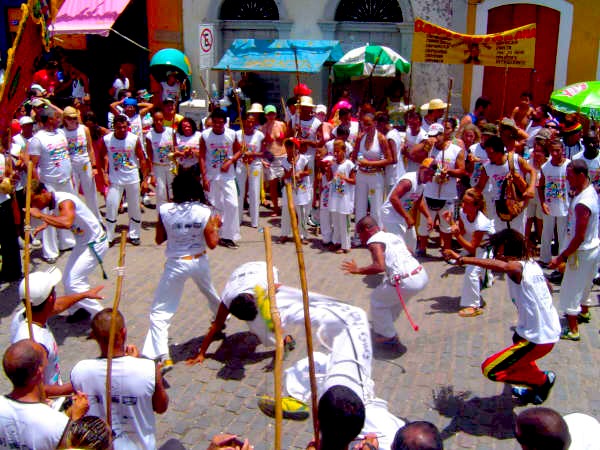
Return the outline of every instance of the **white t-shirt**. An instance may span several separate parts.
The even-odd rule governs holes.
[[[128,131],[135,135],[139,138],[143,148],[145,149],[146,144],[145,143],[145,139],[142,119],[140,115],[136,113],[135,115],[131,117],[127,116],[129,127]]]
[[[69,419],[66,415],[55,410],[43,403],[26,403],[13,400],[5,396],[0,396],[0,449],[52,450],[56,449],[63,435]]]
[[[52,332],[48,327],[41,327],[37,324],[33,322],[32,327],[35,341],[44,347],[47,352],[48,363],[44,373],[44,383],[49,384],[62,384],[60,373],[60,362],[58,354],[58,347]],[[20,308],[13,317],[10,328],[10,342],[12,344],[24,339],[29,339],[29,333],[27,320],[25,314],[25,308]]]
[[[333,140],[327,141],[325,144],[325,148],[328,156],[329,155],[333,155],[334,153],[334,143],[335,139],[331,139]],[[345,142],[346,148],[346,156],[348,159],[351,155],[353,151],[353,145],[348,141]]]
[[[372,236],[367,242],[367,246],[373,243],[383,243],[385,247],[384,255],[387,277],[391,280],[395,276],[408,274],[417,268],[420,264],[413,256],[406,246],[402,238],[392,233],[380,231]]]
[[[470,153],[479,160],[473,163],[473,171],[470,178],[470,183],[472,187],[476,186],[479,180],[483,166],[489,162],[489,158],[486,151],[481,145],[481,143],[476,143],[469,147]]]
[[[486,202],[491,207],[495,206],[495,201],[500,199],[500,195],[502,190],[502,185],[509,172],[509,166],[508,161],[501,165],[492,164],[489,160],[484,166],[488,179],[483,191]],[[516,173],[517,173],[524,177],[518,161],[519,155],[515,153],[513,153],[514,168]]]
[[[429,138],[427,134],[422,128],[419,128],[418,133],[414,136],[408,126],[405,133],[405,142],[407,146],[409,151],[415,145],[425,140]],[[409,159],[407,162],[406,171],[409,172],[414,172],[418,171],[420,164],[416,162]]]
[[[0,180],[1,180],[5,177],[6,167],[6,159],[4,155],[5,154],[0,154]],[[10,194],[0,193],[0,204],[1,204],[10,199]]]
[[[106,146],[109,166],[109,179],[112,184],[128,184],[139,183],[140,180],[138,171],[139,163],[136,153],[136,145],[138,141],[137,135],[128,132],[124,139],[118,139],[114,137],[114,133],[110,133],[103,137]]]
[[[69,193],[59,192],[55,192],[54,195],[56,203],[55,214],[59,215],[59,205],[63,202],[69,200],[73,202],[75,206],[75,217],[72,225],[70,229],[74,235],[77,245],[85,245],[89,243],[97,241],[104,235],[104,231],[100,222],[85,203],[77,196]]]
[[[120,90],[125,89],[129,89],[130,85],[129,79],[125,77],[125,80],[121,80],[121,78],[116,78],[114,82],[113,83],[112,87],[115,88],[114,96],[114,100],[118,100],[118,95]]]
[[[160,206],[159,211],[160,217],[167,233],[167,245],[165,253],[166,257],[177,257],[196,255],[206,250],[204,234],[204,230],[210,216],[210,208],[197,202],[186,202],[184,203],[166,203]]]
[[[421,197],[423,193],[425,185],[418,183],[418,172],[407,172],[400,178],[392,190],[388,195],[382,207],[382,215],[391,218],[387,220],[401,221],[404,224],[404,218],[396,211],[391,202],[391,197],[398,184],[404,180],[410,181],[411,186],[410,190],[403,195],[400,200],[405,211],[409,213],[417,203]]]
[[[300,120],[301,136],[299,136],[303,139],[307,139],[313,141],[317,141],[317,131],[321,124],[321,121],[315,117],[311,117],[311,119],[307,120]],[[315,147],[309,146],[307,152],[312,155],[315,153]]]
[[[127,356],[112,359],[112,428],[115,434],[114,446],[115,450],[145,449],[150,450],[156,450],[155,431],[155,420],[152,403],[152,399],[155,389],[155,364],[152,360]],[[90,407],[86,415],[106,418],[106,359],[81,360],[76,364],[71,373],[71,381],[75,390],[87,393]]]
[[[166,126],[160,134],[154,129],[152,129],[146,133],[145,138],[151,142],[152,160],[153,164],[162,165],[168,165],[169,161],[168,157],[169,153],[173,152],[173,136],[174,132],[172,128]],[[147,150],[149,154],[150,149]]]
[[[44,183],[63,183],[71,178],[72,170],[71,161],[69,155],[67,140],[62,130],[48,131],[42,129],[35,134],[31,140],[28,151],[31,156],[39,156],[39,162],[38,169],[40,180]]]
[[[248,153],[261,153],[262,149],[262,143],[265,137],[265,136],[262,132],[258,130],[254,130],[251,135],[244,133],[244,141],[246,145]],[[260,157],[254,157],[250,163],[250,166],[255,167],[262,167],[262,161]],[[236,138],[241,144],[242,140],[242,131],[238,130],[236,133]],[[238,161],[237,165],[243,165],[244,162]]]
[[[588,250],[596,248],[600,243],[598,236],[598,223],[599,217],[598,196],[593,186],[590,184],[580,193],[573,198],[569,207],[567,226],[568,240],[573,240],[576,224],[575,208],[579,204],[581,204],[589,209],[591,213],[585,233],[583,241],[579,247],[579,250]]]
[[[348,140],[352,146],[356,146],[356,142],[360,130],[359,126],[359,122],[354,120],[351,120],[349,124],[349,133]],[[332,135],[336,137],[337,137],[337,131],[338,127],[335,127],[332,131]]]
[[[68,150],[72,163],[84,164],[90,161],[88,150],[88,143],[84,125],[79,124],[75,130],[70,130],[63,128],[62,130],[68,142]]]
[[[191,155],[188,157],[184,157],[179,159],[179,163],[182,167],[187,168],[191,167],[198,163],[198,154],[200,146],[200,137],[201,133],[198,131],[189,136],[177,134],[176,138],[177,142],[177,148],[179,152],[191,151]]]
[[[404,139],[403,133],[393,128],[386,134],[387,141],[392,140],[395,144],[395,150],[397,163],[389,165],[385,167],[386,180],[389,184],[393,185],[406,171],[403,160],[403,157],[401,152]]]
[[[233,129],[225,128],[223,133],[219,135],[215,134],[211,129],[204,130],[201,134],[206,146],[205,164],[206,170],[206,176],[208,180],[229,180],[235,178],[235,172],[233,164],[230,166],[227,172],[222,172],[221,167],[225,161],[233,158],[233,146],[236,139],[236,134]]]
[[[309,204],[312,198],[312,181],[309,175],[305,175],[300,181],[296,181],[295,189],[293,189],[293,199],[296,206],[306,205]],[[305,154],[299,154],[295,164],[295,173],[299,173],[308,169],[309,157]],[[285,158],[282,162],[282,167],[288,172],[292,166]],[[285,183],[292,183],[292,179],[288,179]]]
[[[448,177],[446,182],[442,184],[440,190],[440,184],[434,180],[426,183],[424,191],[424,196],[435,199],[454,200],[458,198],[457,185],[455,177]],[[444,167],[448,169],[455,169],[457,158],[462,150],[458,145],[450,143],[443,152],[435,147],[431,148],[430,155],[441,167],[442,163]],[[444,161],[442,161],[442,153]]]
[[[486,234],[494,234],[494,225],[493,221],[488,218],[482,211],[478,211],[474,221],[470,222],[461,207],[460,214],[460,219],[462,220],[464,227],[464,231],[463,238],[467,241],[472,242],[473,234],[478,231],[484,232]]]
[[[566,171],[567,165],[571,162],[567,159],[559,166],[553,165],[550,159],[540,167],[545,179],[544,191],[545,201],[548,205],[550,211],[550,215],[556,217],[563,217],[568,215],[569,200],[568,196],[569,186],[566,177]]]
[[[529,136],[526,142],[526,146],[531,149],[534,147],[535,137],[538,133],[543,127],[540,125],[535,125],[534,126],[533,121],[530,121],[525,130],[525,131]]]
[[[588,415],[580,413],[572,413],[562,417],[568,425],[570,437],[571,435],[571,445],[569,446],[569,450],[597,450],[600,439],[600,424],[597,419]]]
[[[596,192],[600,192],[600,152],[594,159],[588,160],[590,159],[585,158],[583,150],[574,156],[571,160],[582,159],[587,163],[588,169],[588,175],[591,182],[594,186],[596,190]],[[600,194],[598,200],[600,205]]]
[[[162,90],[162,101],[165,101],[169,97],[178,102],[181,98],[181,86],[179,81],[176,81],[174,85],[170,85],[165,81],[160,83]]]
[[[332,169],[333,177],[330,184],[329,201],[329,211],[336,212],[343,214],[352,214],[354,207],[354,203],[355,185],[347,182],[341,179],[340,174],[348,178],[355,167],[355,165],[351,160],[347,159],[340,164],[332,163]]]
[[[517,309],[518,315],[518,321],[516,329],[517,334],[523,338],[536,344],[545,344],[558,342],[561,330],[558,314],[552,302],[552,296],[549,290],[542,270],[539,265],[531,260],[518,262],[522,265],[522,279],[519,285],[507,277],[509,294]]]

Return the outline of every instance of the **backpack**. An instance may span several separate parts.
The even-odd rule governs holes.
[[[522,197],[528,186],[524,178],[514,170],[514,152],[509,152],[508,156],[509,172],[503,181],[499,200],[496,200],[495,205],[497,215],[502,221],[509,222],[519,215],[527,207],[527,201]]]

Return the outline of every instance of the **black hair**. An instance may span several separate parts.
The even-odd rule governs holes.
[[[318,405],[318,417],[320,425],[322,441],[322,448],[329,450],[341,450],[346,449],[349,443],[354,440],[364,426],[365,418],[365,409],[364,404],[360,397],[351,389],[342,385],[334,385],[325,392],[320,399]]]
[[[513,229],[505,229],[489,236],[489,245],[493,248],[495,256],[499,254],[498,250],[502,245],[503,249],[502,255],[506,257],[514,258],[518,260],[525,260],[531,258],[530,250],[527,239],[519,232]]]
[[[422,122],[422,117],[420,113],[413,109],[411,109],[407,111],[405,115],[405,120],[409,120],[408,119],[413,117],[418,118],[419,122]]]
[[[340,117],[346,115],[351,114],[351,110],[347,108],[340,108],[338,111],[338,117]]]
[[[189,123],[192,129],[192,134],[194,134],[198,129],[196,123],[192,118],[188,117],[184,117],[179,123],[177,128],[177,132],[179,135],[183,135],[182,125],[185,121],[185,123]]]
[[[121,115],[116,115],[113,120],[113,126],[119,123],[128,123],[128,119],[127,116],[120,114]]]
[[[31,340],[27,339],[23,339],[9,346],[4,354],[3,363],[3,367],[6,375],[15,388],[25,387],[29,384],[36,374],[43,361],[42,347]]]
[[[528,97],[530,101],[533,101],[533,94],[529,91],[523,91],[520,95],[520,97]]]
[[[248,293],[242,293],[235,297],[232,301],[229,307],[229,311],[232,315],[241,320],[246,321],[251,321],[255,319],[258,314],[258,310],[256,304],[254,296]]]
[[[207,202],[204,190],[202,186],[192,171],[180,171],[174,178],[172,182],[173,200],[174,203],[181,203],[193,201],[199,201],[206,204]]]
[[[342,124],[337,127],[336,136],[338,137],[341,135],[346,136],[346,137],[350,135],[350,131],[348,127],[348,126]]]
[[[213,110],[210,117],[214,120],[215,119],[221,119],[226,120],[227,118],[227,114],[224,110],[220,108],[215,108],[217,109]]]
[[[488,97],[482,96],[478,98],[477,99],[475,103],[475,109],[478,109],[479,107],[486,108],[491,104],[491,100]]]
[[[456,119],[457,118],[452,117],[448,117],[445,122],[445,123],[449,123],[451,125],[453,132],[457,127],[458,123]]]
[[[549,408],[539,407],[537,408],[530,408],[522,412],[517,416],[515,424],[515,436],[519,444],[530,449],[551,450],[567,450],[571,443],[571,438],[567,424],[560,414]]]
[[[491,136],[485,141],[484,146],[485,149],[491,149],[493,152],[498,153],[505,153],[505,147],[503,142],[499,136]]]
[[[65,440],[68,448],[74,448],[90,450],[103,450],[111,448],[111,436],[113,433],[107,423],[101,418],[94,416],[85,416],[77,420],[70,422],[65,435]]]
[[[286,102],[286,106],[292,106],[296,105],[297,101],[297,98],[295,97],[289,97]]]
[[[381,123],[388,124],[389,122],[389,116],[387,113],[383,112],[378,112],[376,115],[375,119],[377,123]]]
[[[440,433],[436,426],[429,422],[425,421],[416,421],[408,424],[401,428],[397,431],[390,450],[443,450],[443,443]]]

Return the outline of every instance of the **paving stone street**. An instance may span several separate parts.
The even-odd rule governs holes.
[[[512,428],[514,414],[522,409],[512,401],[510,387],[484,379],[479,365],[488,356],[506,347],[511,341],[517,314],[507,295],[505,281],[501,279],[482,293],[486,304],[484,315],[473,318],[460,318],[457,313],[464,271],[439,260],[439,250],[432,249],[424,264],[430,278],[429,285],[421,294],[409,301],[408,307],[420,329],[415,333],[403,315],[395,322],[404,351],[391,355],[375,351],[373,371],[376,395],[388,401],[390,410],[397,416],[431,421],[441,429],[447,449],[516,449]],[[206,300],[189,280],[177,313],[170,328],[171,353],[176,363],[174,369],[166,375],[170,400],[169,410],[157,418],[157,441],[160,449],[206,449],[211,436],[221,430],[248,437],[256,450],[273,448],[274,421],[261,413],[257,406],[257,396],[273,392],[273,374],[265,370],[274,355],[272,349],[262,346],[240,321],[232,319],[228,321],[225,340],[212,343],[208,359],[200,366],[187,367],[184,360],[195,353],[212,319]],[[593,307],[591,323],[580,326],[581,342],[560,341],[549,355],[540,361],[540,368],[557,372],[557,382],[545,405],[565,414],[578,411],[600,418],[600,309]],[[142,243],[140,247],[127,246],[125,278],[121,306],[127,321],[129,342],[141,347],[148,328],[148,315],[154,292],[163,269],[164,247],[154,245],[155,210],[147,208],[144,214]],[[368,310],[370,292],[382,278],[378,276],[352,276],[343,274],[339,266],[344,259],[354,258],[361,266],[371,261],[366,249],[353,249],[349,256],[320,251],[317,238],[312,235],[311,244],[304,246],[309,289],[335,297]],[[213,282],[219,293],[232,270],[243,262],[264,259],[263,233],[242,225],[243,238],[237,251],[221,247],[209,252]],[[97,357],[96,343],[88,339],[89,322],[72,325],[66,323],[64,317],[56,317],[50,324],[59,345],[63,380],[79,359]],[[285,284],[300,287],[294,244],[274,244],[274,261],[280,270],[280,280]],[[6,348],[11,317],[19,303],[16,284],[2,285],[0,295],[0,347]],[[283,449],[303,449],[311,439],[312,420],[302,422],[284,421]],[[105,263],[109,276],[104,292],[106,306],[112,305],[116,275],[112,270],[117,264],[118,249],[118,244],[109,250]],[[289,329],[299,344],[284,363],[284,369],[305,355],[304,329]],[[37,250],[33,255],[34,270],[48,267]],[[263,209],[260,225],[279,224]],[[9,381],[2,375],[0,382],[2,392],[8,392]],[[92,277],[93,283],[102,283],[99,268]],[[63,253],[57,264],[62,269],[69,255]],[[126,215],[120,215],[119,224],[126,224]],[[557,303],[559,287],[555,287],[554,298]],[[316,340],[315,349],[325,351]],[[279,229],[275,226],[273,236],[279,236]],[[592,295],[598,304],[596,287]]]

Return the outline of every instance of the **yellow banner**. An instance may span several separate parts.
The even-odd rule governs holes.
[[[469,64],[486,66],[534,68],[536,24],[531,24],[499,33],[484,35],[471,35],[458,33],[418,18],[414,21],[414,32],[411,62],[419,62],[453,64]]]

